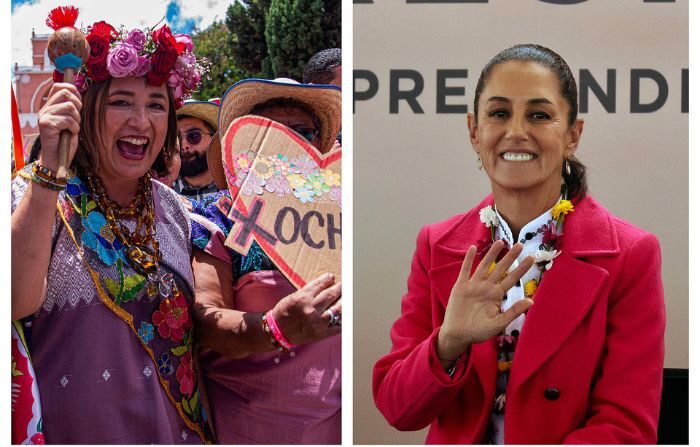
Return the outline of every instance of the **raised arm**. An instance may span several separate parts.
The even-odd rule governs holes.
[[[402,315],[392,327],[391,334],[393,345],[392,351],[377,362],[374,369],[373,388],[376,405],[390,424],[401,430],[416,430],[427,426],[437,418],[456,396],[466,377],[465,373],[470,357],[470,346],[488,339],[499,333],[514,319],[532,305],[532,300],[522,300],[505,312],[500,314],[500,305],[503,294],[532,266],[532,258],[528,257],[507,275],[508,270],[523,248],[519,243],[500,260],[489,274],[489,268],[503,247],[502,241],[494,243],[472,274],[472,268],[476,255],[476,247],[470,247],[462,265],[459,276],[452,289],[444,315],[433,315],[438,309],[431,300],[431,284],[428,276],[429,256],[428,230],[424,228],[418,236],[417,247],[408,281],[408,291],[402,302]],[[446,372],[453,364],[455,368],[451,375]]]
[[[34,313],[42,304],[45,297],[45,285],[51,254],[51,241],[52,229],[56,216],[56,205],[59,192],[31,181],[14,211],[11,218],[11,236],[12,240],[11,267],[12,320],[19,319]],[[72,84],[53,84],[46,103],[39,112],[39,129],[42,149],[38,161],[40,165],[47,168],[55,173],[58,166],[58,146],[60,132],[68,129],[71,133],[69,163],[75,153],[77,147],[80,122],[81,97],[78,91]]]

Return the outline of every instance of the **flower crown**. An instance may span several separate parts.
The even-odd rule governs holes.
[[[194,46],[188,34],[173,34],[168,26],[164,24],[159,28],[126,30],[123,26],[118,30],[104,21],[100,21],[87,28],[86,37],[90,50],[88,59],[74,78],[74,82],[79,91],[85,92],[91,82],[106,81],[109,77],[146,76],[150,85],[159,86],[165,83],[172,89],[176,108],[180,108],[185,99],[189,98],[198,85],[203,74],[207,71],[205,60],[197,60],[193,52]],[[54,29],[66,26],[73,27],[77,18],[78,9],[71,6],[62,8],[60,12],[52,11],[47,20],[47,25]],[[62,73],[54,70],[54,81],[62,81]]]

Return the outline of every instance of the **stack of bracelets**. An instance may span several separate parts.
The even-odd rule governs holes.
[[[57,178],[55,173],[47,168],[42,166],[37,162],[32,167],[32,171],[31,180],[43,187],[56,191],[60,191],[66,188],[67,183],[67,179],[63,178],[61,179]]]
[[[284,352],[291,350],[294,346],[291,342],[288,341],[279,328],[272,314],[272,310],[262,315],[262,324],[264,332],[270,337],[270,342],[272,343],[276,350]]]

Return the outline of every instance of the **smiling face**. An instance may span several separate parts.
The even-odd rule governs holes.
[[[136,180],[142,176],[150,169],[164,144],[168,125],[169,101],[165,84],[158,87],[147,84],[145,77],[125,77],[112,79],[106,98],[103,118],[96,116],[96,122],[101,123],[102,129],[101,137],[96,140],[100,163],[98,174],[107,187]],[[96,107],[95,114],[99,113],[100,107]]]
[[[550,69],[533,62],[509,61],[493,67],[479,99],[478,116],[469,115],[469,127],[472,146],[482,159],[483,166],[491,182],[494,194],[528,193],[535,197],[546,198],[559,196],[563,159],[575,153],[584,123],[579,119],[570,127],[567,122],[569,105],[561,93],[558,79]]]

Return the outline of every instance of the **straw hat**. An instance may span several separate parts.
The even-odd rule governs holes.
[[[216,133],[218,129],[218,118],[220,101],[218,97],[207,101],[201,101],[191,100],[185,101],[182,107],[176,111],[176,116],[178,119],[186,117],[192,117],[200,119],[210,125]]]
[[[321,142],[319,150],[323,153],[330,151],[341,127],[341,89],[335,85],[313,84],[300,84],[292,79],[280,78],[269,80],[252,78],[237,82],[226,91],[222,99],[219,114],[218,132],[213,138],[207,153],[209,169],[218,188],[223,189],[228,188],[222,162],[221,142],[230,124],[234,119],[250,114],[254,107],[271,99],[280,98],[290,98],[303,103],[316,115],[320,122],[319,137]]]

